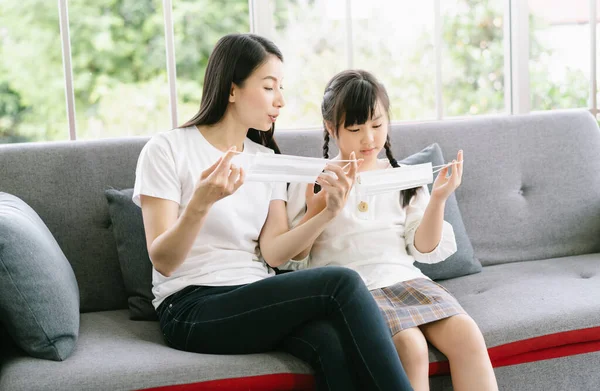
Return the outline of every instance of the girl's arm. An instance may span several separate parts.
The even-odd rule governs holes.
[[[414,245],[417,250],[422,253],[428,253],[434,250],[439,244],[442,237],[442,231],[444,220],[444,211],[446,201],[461,183],[463,170],[463,152],[461,149],[457,155],[457,159],[452,161],[452,174],[448,177],[449,166],[444,167],[440,172],[433,185],[431,197],[424,213],[423,218],[415,234]]]
[[[417,190],[417,194],[413,198],[406,209],[405,236],[406,244],[408,252],[420,263],[431,264],[443,261],[449,257],[457,251],[457,247],[453,227],[447,222],[443,220],[443,207],[441,211],[434,211],[435,201],[430,202],[430,197],[426,186]],[[438,230],[439,228],[439,236],[431,240],[430,248],[423,248],[423,239],[427,240],[428,231]],[[441,216],[435,216],[436,212],[441,214]],[[434,236],[438,234],[429,232]],[[436,225],[441,223],[441,228]],[[417,232],[421,237],[417,238]]]
[[[419,189],[416,195],[410,202],[406,209],[405,236],[408,251],[413,255],[418,262],[425,263],[434,263],[442,261],[457,251],[457,246],[452,226],[444,220],[445,203],[448,198],[460,184],[462,176],[462,167],[463,153],[459,150],[458,161],[453,162],[454,167],[451,175],[447,176],[449,167],[443,168],[434,183],[431,196],[425,186]]]
[[[423,217],[416,231],[414,239],[414,245],[417,250],[422,253],[430,253],[438,246],[442,237],[442,231],[444,220],[445,200],[441,200],[431,197],[423,215]]]

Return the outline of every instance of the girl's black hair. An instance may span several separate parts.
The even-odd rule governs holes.
[[[334,129],[335,135],[338,136],[340,126],[362,125],[374,116],[377,103],[380,102],[387,115],[389,124],[390,112],[390,101],[385,87],[369,72],[362,70],[347,70],[339,73],[330,80],[326,86],[321,107],[324,129],[324,134],[323,154],[324,158],[329,158],[329,145],[330,137],[327,127],[327,123]],[[390,165],[394,167],[399,167],[397,160],[393,157],[389,133],[384,146]],[[406,207],[412,198],[416,194],[417,188],[413,188],[401,191],[402,207]]]
[[[269,55],[273,55],[283,62],[283,55],[274,43],[263,37],[252,34],[229,34],[219,40],[209,58],[205,75],[201,102],[199,110],[191,119],[180,127],[185,127],[201,125],[213,125],[222,120],[229,103],[229,96],[232,83],[241,86],[251,73],[267,60]],[[269,131],[262,131],[252,128],[248,130],[247,137],[253,141],[280,153],[280,150],[274,139],[275,124],[274,123]]]

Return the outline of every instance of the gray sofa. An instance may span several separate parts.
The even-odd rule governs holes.
[[[475,253],[484,266],[483,272],[442,282],[478,323],[489,346],[501,390],[600,390],[600,209],[600,135],[596,121],[587,111],[565,111],[519,116],[501,116],[393,126],[393,147],[397,157],[407,156],[432,143],[439,143],[448,161],[460,147],[466,152],[463,183],[456,195]],[[124,390],[189,385],[188,389],[261,389],[301,389],[311,369],[299,360],[280,352],[245,356],[213,356],[181,352],[165,346],[157,322],[128,320],[126,295],[103,191],[109,187],[132,188],[137,157],[147,138],[128,138],[93,141],[0,145],[0,190],[20,197],[37,211],[53,234],[72,266],[80,288],[81,316],[79,339],[73,355],[62,363],[32,358],[4,343],[0,358],[0,390]],[[313,131],[278,132],[277,138],[284,153],[315,156],[320,150],[322,133]],[[444,356],[431,348],[432,390],[451,390],[450,378],[445,373]],[[234,379],[229,383],[202,383],[217,379]]]

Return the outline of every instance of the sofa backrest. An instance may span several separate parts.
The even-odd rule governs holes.
[[[122,188],[133,187],[137,157],[148,138],[107,139],[109,140],[0,145],[0,190],[20,197],[37,212],[53,234],[73,268],[80,288],[81,312],[127,308],[127,301],[117,255],[116,245],[112,234],[104,190],[109,187]]]
[[[391,126],[391,139],[394,155],[399,160],[435,142],[441,146],[446,162],[455,159],[458,150],[463,148],[465,157],[463,180],[457,192],[457,198],[463,219],[477,257],[486,265],[532,260],[600,252],[600,134],[597,122],[587,110],[565,110],[513,116],[502,115]],[[322,146],[322,132],[302,131],[300,136],[279,132],[277,139],[282,151],[309,156],[319,156]],[[330,157],[338,153],[330,142]]]
[[[418,151],[435,141],[439,143],[448,162],[460,147],[466,152],[463,182],[456,194],[464,221],[478,258],[485,265],[600,252],[600,134],[595,120],[586,110],[553,112],[520,116],[502,116],[427,123],[394,125],[391,134],[393,150],[398,159]],[[80,288],[82,312],[128,308],[104,192],[107,187],[128,188],[133,186],[137,158],[148,137],[88,141],[0,145],[0,191],[17,195],[35,209],[47,225],[73,266]],[[278,131],[277,140],[284,153],[306,156],[321,156],[322,133],[314,130]],[[331,156],[336,153],[332,143]]]

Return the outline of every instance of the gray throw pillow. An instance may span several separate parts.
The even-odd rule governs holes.
[[[18,197],[0,191],[0,321],[17,346],[33,357],[58,361],[65,360],[72,353],[78,337],[80,316],[79,309],[79,291],[76,279],[71,266],[51,233],[36,212]]]
[[[482,266],[478,259],[474,257],[474,251],[471,243],[466,231],[458,205],[454,193],[446,200],[444,219],[452,225],[455,235],[457,246],[457,252],[442,262],[434,264],[423,264],[415,261],[415,266],[419,268],[425,275],[434,280],[439,280],[452,278],[477,273],[482,270]],[[436,142],[420,151],[400,161],[399,164],[408,164],[410,165],[431,162],[433,166],[441,165],[445,163],[441,149]],[[431,194],[432,184],[429,183],[428,187]]]
[[[133,189],[118,190],[114,189],[106,189],[105,194],[108,201],[109,213],[112,224],[112,230],[117,245],[117,249],[120,266],[128,298],[128,305],[130,312],[130,320],[157,320],[156,312],[152,304],[154,297],[152,293],[152,266],[147,249],[142,214],[141,209],[132,202]]]

